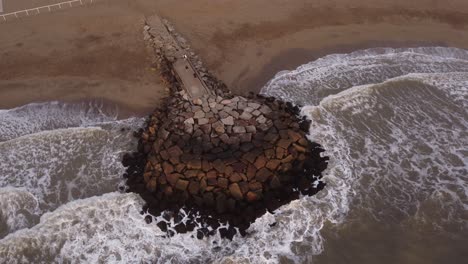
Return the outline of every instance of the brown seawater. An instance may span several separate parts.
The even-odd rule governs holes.
[[[130,135],[132,128],[143,125],[143,118],[116,120],[116,115],[92,105],[51,103],[35,104],[0,112],[0,260],[5,263],[46,262],[139,263],[143,262],[174,263],[369,263],[464,263],[467,257],[468,233],[468,121],[468,51],[450,48],[419,48],[415,49],[374,49],[345,54],[330,55],[289,72],[281,72],[263,88],[261,93],[306,106],[301,110],[312,122],[309,138],[324,146],[330,163],[323,179],[328,185],[314,197],[304,197],[258,219],[249,229],[249,235],[228,241],[215,236],[200,240],[190,233],[167,238],[156,225],[147,225],[141,211],[143,201],[136,195],[117,191],[124,170],[120,162],[123,153],[134,149],[136,143]]]

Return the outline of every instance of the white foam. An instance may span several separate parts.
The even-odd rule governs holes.
[[[7,234],[23,228],[29,227],[36,223],[37,223],[39,213],[37,200],[34,195],[22,189],[12,188],[0,188],[0,239]]]
[[[348,54],[336,54],[330,55],[299,67],[295,70],[288,72],[282,72],[276,76],[262,89],[261,93],[297,103],[303,105],[316,105],[325,97],[353,87],[367,84],[380,83],[388,79],[412,73],[431,73],[468,72],[468,51],[454,48],[432,47],[422,48],[399,49],[381,48],[358,51]]]
[[[116,190],[118,185],[122,180],[124,169],[121,163],[121,158],[124,152],[133,151],[136,147],[136,142],[130,133],[129,126],[141,124],[141,120],[137,119],[126,120],[104,123],[99,127],[58,129],[50,131],[45,131],[20,137],[0,143],[0,187],[8,187],[23,188],[34,195],[39,200],[40,210],[45,211],[52,210],[64,203],[77,199],[97,195]],[[127,129],[122,133],[121,128]]]
[[[0,142],[12,139],[20,136],[34,133],[46,130],[52,130],[62,128],[85,126],[103,122],[116,120],[117,113],[116,109],[106,112],[104,112],[102,103],[95,102],[79,103],[45,102],[43,103],[34,103],[8,110],[0,110]]]

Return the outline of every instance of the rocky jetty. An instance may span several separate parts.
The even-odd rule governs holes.
[[[171,229],[177,232],[186,232],[197,228],[199,238],[211,234],[223,223],[228,223],[229,228],[219,230],[223,236],[232,237],[237,230],[243,234],[252,222],[267,211],[272,212],[280,206],[298,198],[299,194],[312,195],[325,186],[319,181],[322,171],[327,167],[327,158],[323,158],[320,154],[324,150],[318,145],[310,142],[305,138],[309,128],[307,120],[298,118],[298,108],[276,100],[258,97],[254,100],[238,96],[227,99],[217,96],[211,96],[191,101],[183,91],[171,97],[163,108],[155,110],[148,122],[146,129],[139,134],[140,140],[139,152],[125,157],[123,165],[130,166],[127,174],[129,190],[140,194],[148,204],[145,209],[155,216],[164,215],[169,218],[182,219],[180,209],[185,208],[185,222],[175,222]],[[158,221],[158,226],[166,231],[170,230],[171,221],[166,220]]]
[[[218,233],[223,237],[231,238],[238,232],[244,236],[250,224],[268,211],[272,213],[279,207],[303,195],[313,195],[325,186],[320,180],[322,171],[327,167],[328,158],[320,156],[323,151],[320,145],[308,141],[306,135],[311,125],[304,117],[300,117],[298,107],[270,98],[252,95],[248,98],[231,95],[225,85],[205,70],[182,39],[167,22],[156,17],[148,18],[144,31],[147,47],[154,51],[154,63],[171,90],[171,95],[160,108],[156,109],[149,117],[145,128],[134,134],[139,140],[138,151],[124,155],[123,164],[128,168],[124,176],[127,180],[128,191],[138,193],[147,202],[142,212],[151,214],[146,217],[148,224],[154,221],[169,236],[176,232],[183,233],[196,230],[196,237],[201,238]],[[202,77],[211,92],[199,98],[191,98],[179,80],[173,66],[182,55],[195,66],[196,78]]]

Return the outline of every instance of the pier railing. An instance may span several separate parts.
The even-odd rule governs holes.
[[[86,4],[94,3],[99,0],[71,0],[49,5],[41,6],[17,11],[3,14],[0,14],[0,22],[7,22],[11,20],[40,14],[46,12],[51,12],[74,7],[82,6]]]

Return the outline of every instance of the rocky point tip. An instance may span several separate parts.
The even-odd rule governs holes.
[[[146,202],[145,210],[154,216],[158,216],[157,225],[169,235],[196,230],[199,238],[219,232],[222,237],[232,238],[237,231],[244,235],[251,223],[268,211],[272,212],[280,206],[299,198],[299,194],[312,195],[325,186],[320,180],[322,171],[326,168],[328,157],[321,157],[322,148],[317,144],[308,141],[306,137],[309,127],[309,121],[298,118],[298,108],[271,98],[258,97],[250,99],[239,96],[224,98],[217,96],[207,96],[191,101],[184,92],[180,92],[166,102],[162,108],[155,110],[148,120],[147,127],[139,133],[139,151],[124,156],[124,164],[128,169],[126,174],[129,191],[139,193]],[[147,217],[148,222],[152,222],[152,217]]]

